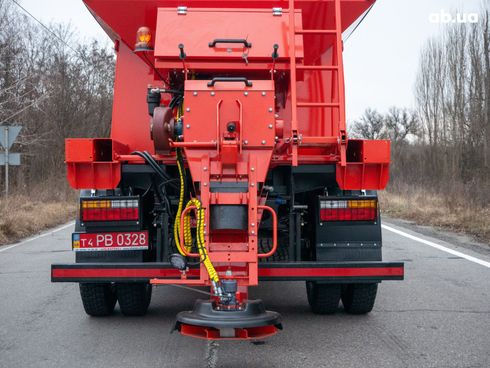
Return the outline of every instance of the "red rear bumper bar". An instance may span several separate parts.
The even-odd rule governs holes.
[[[404,264],[400,262],[276,262],[259,264],[259,281],[296,281],[311,280],[334,283],[365,282],[380,282],[384,280],[404,280]],[[51,276],[52,282],[128,282],[147,281],[154,279],[176,280],[182,283],[181,273],[168,263],[81,263],[77,264],[53,264],[51,270]],[[191,268],[186,272],[186,277],[190,284],[199,279],[199,268]]]

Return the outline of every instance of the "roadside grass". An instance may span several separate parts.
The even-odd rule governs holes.
[[[379,196],[381,211],[388,216],[412,221],[420,225],[427,225],[474,236],[478,240],[490,244],[490,208],[487,203],[479,205],[470,198],[465,198],[456,196],[449,193],[440,194],[425,188],[404,186],[396,186],[396,188],[389,188],[385,191],[379,192]]]
[[[14,194],[9,197],[8,200],[0,199],[0,245],[10,244],[23,238],[28,237],[47,229],[70,221],[75,218],[77,204],[74,193],[66,192],[62,193],[58,192],[56,196],[49,195],[45,192],[40,194],[35,192],[35,198],[22,194]]]

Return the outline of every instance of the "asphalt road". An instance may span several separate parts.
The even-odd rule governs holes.
[[[72,228],[68,227],[11,248],[0,248],[0,367],[235,367],[490,367],[490,268],[388,231],[384,230],[385,259],[406,261],[406,280],[381,283],[374,312],[366,316],[350,316],[341,310],[334,316],[319,316],[309,313],[304,283],[264,283],[250,292],[252,297],[262,298],[268,308],[282,313],[285,330],[261,344],[246,342],[205,342],[170,333],[177,312],[191,307],[198,293],[169,286],[159,287],[155,291],[148,316],[133,318],[123,317],[117,308],[113,316],[105,318],[91,318],[84,314],[76,284],[50,284],[50,263],[72,262],[73,258],[68,239]],[[464,239],[392,222],[390,226],[486,261],[490,261],[490,251]]]

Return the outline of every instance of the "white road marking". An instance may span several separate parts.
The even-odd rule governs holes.
[[[74,221],[71,222],[49,231],[33,237],[24,240],[18,243],[14,244],[13,245],[0,248],[0,253],[13,248],[33,241],[46,236],[55,234],[56,233],[70,227],[74,225]]]
[[[437,249],[456,256],[460,257],[488,268],[490,268],[490,262],[485,261],[481,259],[468,255],[458,251],[454,250],[433,242],[420,238],[389,226],[382,224],[382,228],[402,236],[430,246]]]

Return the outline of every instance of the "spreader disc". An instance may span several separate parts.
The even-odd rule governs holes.
[[[221,339],[225,338],[238,339],[242,339],[261,338],[273,335],[282,328],[280,314],[272,311],[266,311],[261,300],[250,300],[245,303],[243,310],[218,310],[214,308],[212,301],[197,300],[192,311],[185,311],[178,314],[175,328],[183,334],[195,337],[211,339]]]

